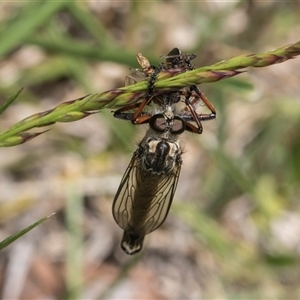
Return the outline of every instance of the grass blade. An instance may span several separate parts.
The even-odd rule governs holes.
[[[9,98],[0,108],[0,115],[15,101],[21,92],[22,92],[23,88],[21,88],[17,93]]]
[[[0,38],[1,42],[0,47],[0,58],[4,57],[8,53],[13,49],[18,46],[22,44],[26,39],[29,36],[38,28],[46,22],[51,18],[53,14],[66,5],[68,1],[44,1],[35,6],[28,10],[25,9],[7,28],[0,33]]]
[[[31,225],[22,230],[21,231],[10,236],[1,242],[0,243],[0,251],[24,235],[28,232],[35,228],[35,227],[39,225],[48,219],[56,213],[52,213],[52,214],[44,218],[43,218]]]

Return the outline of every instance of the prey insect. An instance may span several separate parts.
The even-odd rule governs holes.
[[[176,190],[182,163],[182,146],[177,136],[185,130],[185,122],[179,117],[174,115],[172,108],[169,104],[163,113],[154,115],[149,118],[149,128],[145,136],[139,144],[122,179],[114,200],[112,209],[114,218],[117,223],[124,231],[121,246],[125,253],[131,255],[139,252],[142,248],[145,235],[146,235],[158,228],[165,220],[167,216]]]
[[[160,70],[180,69],[184,72],[194,69],[190,61],[196,57],[194,54],[188,55],[183,54],[178,48],[174,48],[165,57],[167,62],[160,64],[159,67],[152,66],[148,60],[140,53],[137,54],[137,59],[142,69],[144,75],[143,77],[141,71],[137,73],[139,78],[135,78],[137,82],[145,77],[149,78],[148,85],[148,91],[146,96],[142,102],[132,105],[126,106],[114,112],[114,116],[121,119],[130,120],[134,124],[141,124],[148,123],[152,116],[151,113],[144,112],[144,109],[151,101],[160,106],[162,106],[165,102],[167,97],[169,102],[173,105],[183,100],[186,106],[181,115],[182,119],[186,122],[186,130],[199,134],[201,134],[203,130],[201,122],[204,121],[216,118],[216,112],[213,106],[207,98],[196,85],[184,88],[178,91],[168,93],[154,97],[153,94],[155,87],[155,82]],[[196,111],[202,101],[210,111],[210,113],[197,113]],[[130,83],[133,83],[134,79],[133,73],[130,77]],[[136,108],[135,113],[129,113],[128,111]],[[195,122],[196,124],[192,124],[191,122]]]

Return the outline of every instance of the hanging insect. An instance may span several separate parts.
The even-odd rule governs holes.
[[[141,80],[146,77],[149,78],[148,85],[148,91],[146,96],[142,102],[124,107],[114,112],[114,117],[122,119],[131,120],[133,124],[143,124],[148,122],[152,115],[143,111],[146,106],[152,101],[159,106],[161,106],[166,102],[164,98],[167,97],[171,105],[175,104],[183,100],[186,106],[186,108],[182,111],[181,116],[186,122],[195,122],[196,126],[190,123],[187,123],[186,130],[199,134],[201,134],[203,130],[201,122],[204,121],[216,118],[216,112],[213,106],[207,98],[197,86],[193,85],[175,92],[166,93],[162,95],[153,97],[153,93],[157,76],[161,70],[180,69],[184,72],[194,69],[190,61],[197,56],[193,54],[189,55],[184,54],[177,48],[173,48],[166,57],[166,62],[157,67],[151,65],[147,58],[146,58],[140,53],[137,54],[137,59],[142,69],[144,76],[139,72],[131,74],[130,79],[130,83]],[[199,114],[195,111],[199,106],[202,101],[210,111],[212,113],[204,114]],[[128,111],[135,109],[137,108],[134,113],[128,113]]]
[[[161,64],[158,68],[151,65],[145,57],[138,53],[137,58],[142,70],[129,76],[130,84],[148,77],[148,93],[142,102],[122,108],[114,112],[114,116],[121,119],[129,120],[134,124],[149,124],[149,128],[134,154],[126,170],[116,194],[113,203],[113,216],[118,225],[124,230],[121,247],[126,253],[131,255],[139,252],[142,248],[145,235],[155,230],[163,223],[167,216],[176,190],[182,163],[182,146],[178,136],[186,130],[199,134],[202,133],[201,121],[214,119],[216,115],[215,109],[196,85],[191,86],[180,90],[153,96],[157,76],[161,70],[180,69],[184,72],[193,69],[190,62],[196,55],[183,55],[178,48],[173,48],[166,57],[166,62]],[[202,101],[212,112],[208,114],[198,114],[196,110]],[[186,106],[182,111],[174,113],[176,104],[183,100]],[[156,112],[149,112],[143,110],[152,101],[157,107]],[[157,110],[163,112],[157,114]]]
[[[178,135],[185,131],[185,122],[179,117],[174,115],[173,111],[171,106],[167,106],[165,111],[161,114],[153,115],[149,120],[149,128],[134,154],[121,181],[120,185],[114,199],[112,209],[114,218],[116,222],[124,231],[121,243],[121,247],[127,254],[131,255],[139,252],[142,248],[145,235],[155,230],[163,223],[167,216],[176,190],[182,163],[182,145],[178,139]]]

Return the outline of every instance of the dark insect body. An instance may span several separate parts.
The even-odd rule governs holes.
[[[180,69],[182,73],[194,69],[190,61],[197,56],[182,54],[178,48],[174,48],[165,57],[165,62],[158,67],[152,66],[147,59],[141,53],[137,53],[137,59],[142,69],[130,75],[127,79],[127,83],[131,84],[141,80],[148,79],[148,90],[144,99],[140,102],[133,105],[126,106],[114,112],[115,117],[125,120],[129,120],[134,124],[150,124],[145,136],[139,144],[124,174],[113,202],[113,215],[116,222],[124,231],[121,247],[127,254],[131,255],[139,252],[142,248],[145,235],[157,229],[166,220],[176,189],[182,164],[182,146],[178,136],[186,130],[194,133],[201,134],[203,130],[201,122],[216,118],[216,112],[213,106],[196,85],[189,86],[177,91],[168,92],[158,96],[154,96],[155,86],[158,74],[163,70]],[[203,102],[211,112],[207,114],[196,113],[197,108]],[[152,113],[143,109],[152,102],[158,107]],[[180,101],[186,105],[183,110],[178,112],[174,109]]]
[[[123,177],[113,202],[113,215],[116,222],[124,231],[123,237],[121,243],[121,247],[127,254],[131,255],[139,252],[142,248],[145,235],[157,229],[165,220],[169,211],[176,189],[182,163],[182,147],[178,137],[185,129],[185,122],[179,117],[174,115],[171,106],[168,106],[163,114],[157,114],[151,117],[149,121],[150,127],[134,153],[132,158]]]

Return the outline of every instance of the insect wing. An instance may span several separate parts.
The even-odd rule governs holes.
[[[123,177],[113,202],[113,215],[116,222],[122,229],[126,229],[129,227],[134,227],[138,225],[131,221],[137,218],[136,217],[137,212],[144,211],[143,206],[147,206],[146,216],[139,215],[141,220],[144,219],[138,226],[139,228],[134,228],[140,233],[147,234],[155,230],[163,223],[167,216],[175,193],[180,173],[181,165],[177,164],[174,168],[172,172],[167,175],[160,175],[154,174],[148,171],[141,170],[138,164],[138,159],[134,155]],[[144,195],[144,199],[148,198],[150,202],[146,203],[140,199],[135,199],[136,194],[140,194],[139,188],[145,189],[149,191],[149,195]],[[156,185],[152,189],[152,184]],[[155,193],[151,192],[155,189]]]
[[[141,71],[137,69],[136,70],[132,72],[132,73],[125,77],[125,86],[131,85],[136,83],[145,79],[146,77],[144,73],[144,72]]]
[[[173,170],[170,174],[164,176],[158,183],[157,189],[155,194],[151,202],[151,206],[149,208],[147,216],[144,223],[144,234],[148,234],[158,228],[165,220],[167,216],[172,203],[173,198],[176,190],[181,168],[181,165],[176,165]],[[157,176],[156,174],[152,174],[152,176]]]
[[[131,212],[133,203],[133,199],[137,185],[136,180],[137,167],[138,161],[136,155],[134,155],[131,160],[124,174],[114,199],[112,208],[113,216],[116,222],[122,229],[126,228],[130,220],[131,216]]]

